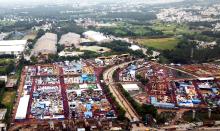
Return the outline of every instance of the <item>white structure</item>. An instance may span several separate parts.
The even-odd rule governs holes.
[[[5,118],[6,112],[7,114],[7,109],[0,109],[0,121],[4,120]]]
[[[57,41],[57,35],[52,33],[46,33],[45,35],[38,39],[37,43],[35,45],[33,50],[32,51],[32,55],[37,56],[41,53],[41,54],[45,55],[52,54],[56,54],[57,50],[57,45],[56,47]]]
[[[127,91],[137,91],[141,88],[136,84],[122,84],[122,87]]]
[[[141,49],[138,45],[131,45],[131,47],[129,47],[130,49],[134,51],[138,50],[142,50]]]
[[[27,45],[27,40],[6,40],[4,41],[0,41],[0,54],[9,54],[20,55],[25,49],[26,43]]]
[[[111,41],[111,39],[103,34],[103,33],[92,31],[86,31],[88,32],[84,32],[83,35],[85,37],[88,39],[90,39],[96,42],[100,43],[107,42]]]
[[[10,34],[8,33],[0,33],[0,39],[1,41],[5,39],[4,38],[8,36]]]
[[[7,82],[7,76],[0,76],[0,81],[3,80],[1,81]]]
[[[20,98],[19,104],[17,110],[15,118],[17,120],[21,120],[26,118],[28,106],[29,101],[30,97],[30,95],[24,95],[24,96]]]
[[[71,47],[75,46],[77,49],[79,47],[80,41],[80,35],[78,34],[69,32],[69,33],[62,35],[61,40],[60,38],[59,44],[64,45],[66,47]]]
[[[57,55],[66,57],[69,56],[78,56],[84,54],[84,52],[75,52],[77,51],[70,52],[66,51],[62,51]]]

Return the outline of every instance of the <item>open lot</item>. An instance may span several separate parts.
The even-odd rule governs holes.
[[[99,51],[106,52],[110,51],[111,50],[105,47],[95,46],[82,46],[81,45],[80,50],[87,50],[95,52],[101,52]]]
[[[37,34],[36,32],[31,32],[29,33],[28,33],[21,39],[26,40],[31,39],[32,40],[36,38]]]
[[[7,107],[11,107],[15,98],[16,94],[16,92],[14,91],[5,91],[2,98],[2,102],[1,103]]]
[[[175,48],[178,43],[179,40],[175,38],[154,38],[156,39],[148,38],[143,38],[135,40],[141,45],[145,47],[151,47],[159,50],[163,50],[170,49],[170,50]]]

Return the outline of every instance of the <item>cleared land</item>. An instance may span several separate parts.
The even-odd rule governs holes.
[[[26,40],[30,39],[33,40],[36,38],[37,34],[36,32],[31,32],[27,34],[21,39]]]
[[[146,47],[150,47],[161,50],[172,49],[174,49],[178,43],[179,40],[175,38],[158,38],[154,39],[148,38],[144,38],[142,39],[143,38],[135,40],[141,45]]]
[[[2,102],[2,104],[6,106],[7,107],[13,106],[12,105],[15,98],[16,92],[14,91],[5,91],[3,95]]]
[[[103,52],[107,52],[111,50],[110,49],[105,47],[95,46],[84,46],[80,47],[80,50],[87,50],[95,52],[100,52],[100,50],[103,50]]]

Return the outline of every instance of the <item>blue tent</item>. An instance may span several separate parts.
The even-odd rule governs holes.
[[[85,119],[86,118],[91,118],[93,116],[92,112],[84,112]]]
[[[86,74],[82,74],[82,76],[81,76],[83,80],[83,81],[87,81],[88,79],[88,75]]]
[[[86,104],[86,107],[87,111],[90,111],[92,107],[92,105],[90,104]]]

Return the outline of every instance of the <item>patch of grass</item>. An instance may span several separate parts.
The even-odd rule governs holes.
[[[174,38],[157,38],[153,39],[149,38],[145,38],[141,39],[137,39],[137,42],[141,45],[147,47],[151,47],[159,50],[163,50],[170,49],[168,50],[174,49],[177,45],[179,41],[178,39]]]
[[[6,65],[14,62],[14,59],[8,58],[1,58],[0,61],[0,65]]]
[[[159,30],[163,32],[164,34],[169,35],[174,35],[189,34],[193,34],[194,32],[194,31],[189,29],[189,27],[185,24],[169,23],[163,23],[158,21],[154,23],[151,27],[152,28],[155,30]]]
[[[15,22],[13,21],[1,20],[0,22],[0,26],[10,26],[15,24]]]
[[[5,91],[3,95],[2,101],[2,105],[3,103],[6,107],[11,106],[13,102],[16,95],[16,92],[14,91]]]
[[[6,117],[5,121],[8,122],[9,122],[10,118],[11,110],[12,112],[14,102],[16,95],[16,91],[12,90],[5,90],[2,97],[1,98],[1,104],[5,106],[7,109],[7,113],[5,119]]]

